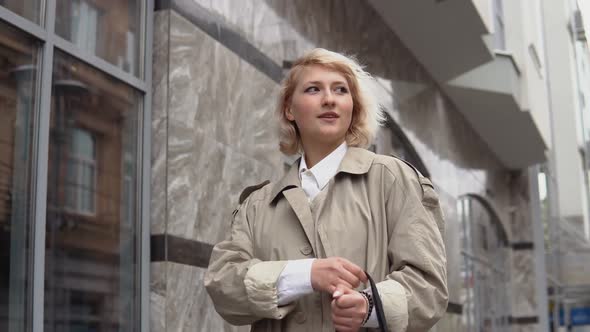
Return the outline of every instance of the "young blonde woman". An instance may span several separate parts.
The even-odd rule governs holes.
[[[240,325],[252,324],[252,331],[335,331],[346,332],[378,327],[372,292],[367,288],[365,271],[376,280],[386,320],[391,331],[428,331],[444,313],[447,305],[446,258],[441,232],[444,228],[436,195],[430,183],[399,159],[375,154],[365,149],[375,136],[382,114],[371,92],[372,79],[352,58],[323,49],[315,49],[296,61],[282,85],[278,108],[280,127],[280,150],[287,155],[302,154],[300,158],[280,181],[262,186],[250,194],[236,211],[228,239],[214,246],[205,281],[205,285],[218,313],[231,324]]]

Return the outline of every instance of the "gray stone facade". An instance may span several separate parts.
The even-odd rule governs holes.
[[[497,215],[508,236],[509,243],[532,241],[526,179],[517,172],[505,170],[470,125],[455,108],[404,45],[365,1],[294,1],[166,0],[155,14],[154,39],[152,149],[152,235],[174,237],[211,244],[222,240],[229,227],[231,215],[242,188],[267,180],[277,180],[284,172],[286,159],[279,152],[273,115],[284,63],[293,60],[307,50],[320,47],[355,55],[378,80],[380,100],[390,116],[399,126],[427,168],[440,196],[446,217],[450,301],[460,305],[463,281],[460,271],[462,257],[459,236],[461,226],[457,209],[458,200],[466,194],[477,194],[486,199]],[[227,325],[215,312],[202,284],[204,266],[193,266],[173,261],[166,256],[151,265],[151,331],[232,331],[245,330]],[[508,255],[511,280],[505,290],[510,296],[512,318],[535,316],[533,251],[519,250]],[[438,325],[435,331],[462,331],[462,316],[456,313],[448,313]],[[535,323],[513,324],[513,330],[534,330]],[[382,141],[377,151],[391,153]]]

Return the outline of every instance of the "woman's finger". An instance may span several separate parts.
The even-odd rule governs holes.
[[[366,304],[366,301],[364,297],[360,293],[356,292],[355,293],[351,293],[347,294],[341,296],[336,299],[336,305],[341,308],[352,308],[356,307],[359,308],[364,304]]]
[[[350,327],[341,325],[334,325],[335,328],[337,332],[350,332],[353,330]]]
[[[336,305],[335,304],[335,309],[333,309],[333,313],[338,316],[351,317],[357,316],[361,316],[361,314],[359,310],[353,307],[354,308],[340,308]]]
[[[344,267],[357,278],[361,281],[367,283],[368,279],[363,269],[362,269],[358,266],[355,264],[347,260],[343,260],[342,262]]]
[[[345,317],[336,315],[332,315],[332,320],[335,325],[346,326],[350,327],[353,326],[354,322],[354,320],[350,317]]]
[[[345,281],[349,284],[350,284],[352,289],[357,288],[360,284],[360,279],[354,274],[345,268],[343,268],[338,272],[340,272],[339,277],[341,280]]]

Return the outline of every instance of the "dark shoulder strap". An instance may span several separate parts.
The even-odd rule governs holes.
[[[394,155],[390,155],[393,157],[403,162],[411,168],[412,168],[418,177],[419,179],[421,175],[422,177],[422,175],[419,171],[414,165],[407,161],[401,158]]]
[[[252,193],[270,183],[270,182],[271,181],[267,180],[259,184],[247,187],[243,190],[239,197],[239,204],[242,204]]]

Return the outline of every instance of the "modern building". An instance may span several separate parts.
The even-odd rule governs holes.
[[[554,149],[549,155],[548,161],[540,175],[541,183],[546,185],[541,192],[546,193],[543,204],[546,208],[547,234],[547,253],[550,306],[553,314],[550,318],[554,325],[572,326],[573,331],[590,331],[590,285],[589,200],[588,153],[590,134],[588,123],[590,113],[586,101],[590,97],[589,72],[590,56],[588,49],[587,31],[584,27],[584,23],[590,23],[590,17],[582,17],[582,5],[589,5],[584,1],[565,1],[561,3],[543,2],[543,9],[546,37],[548,92],[548,102],[551,108],[553,140]]]
[[[576,1],[565,0],[368,1],[193,0],[0,0],[0,331],[243,331],[249,328],[230,326],[217,315],[202,284],[212,246],[225,237],[242,188],[279,177],[294,160],[280,155],[273,116],[279,85],[294,59],[309,49],[320,47],[355,55],[377,79],[377,91],[388,118],[371,149],[379,153],[398,155],[414,164],[435,183],[446,218],[445,242],[447,247],[450,301],[446,314],[432,331],[550,331],[576,323],[572,317],[590,307],[590,282],[588,169],[590,162],[588,88],[590,57]],[[301,259],[314,254],[302,250]]]

